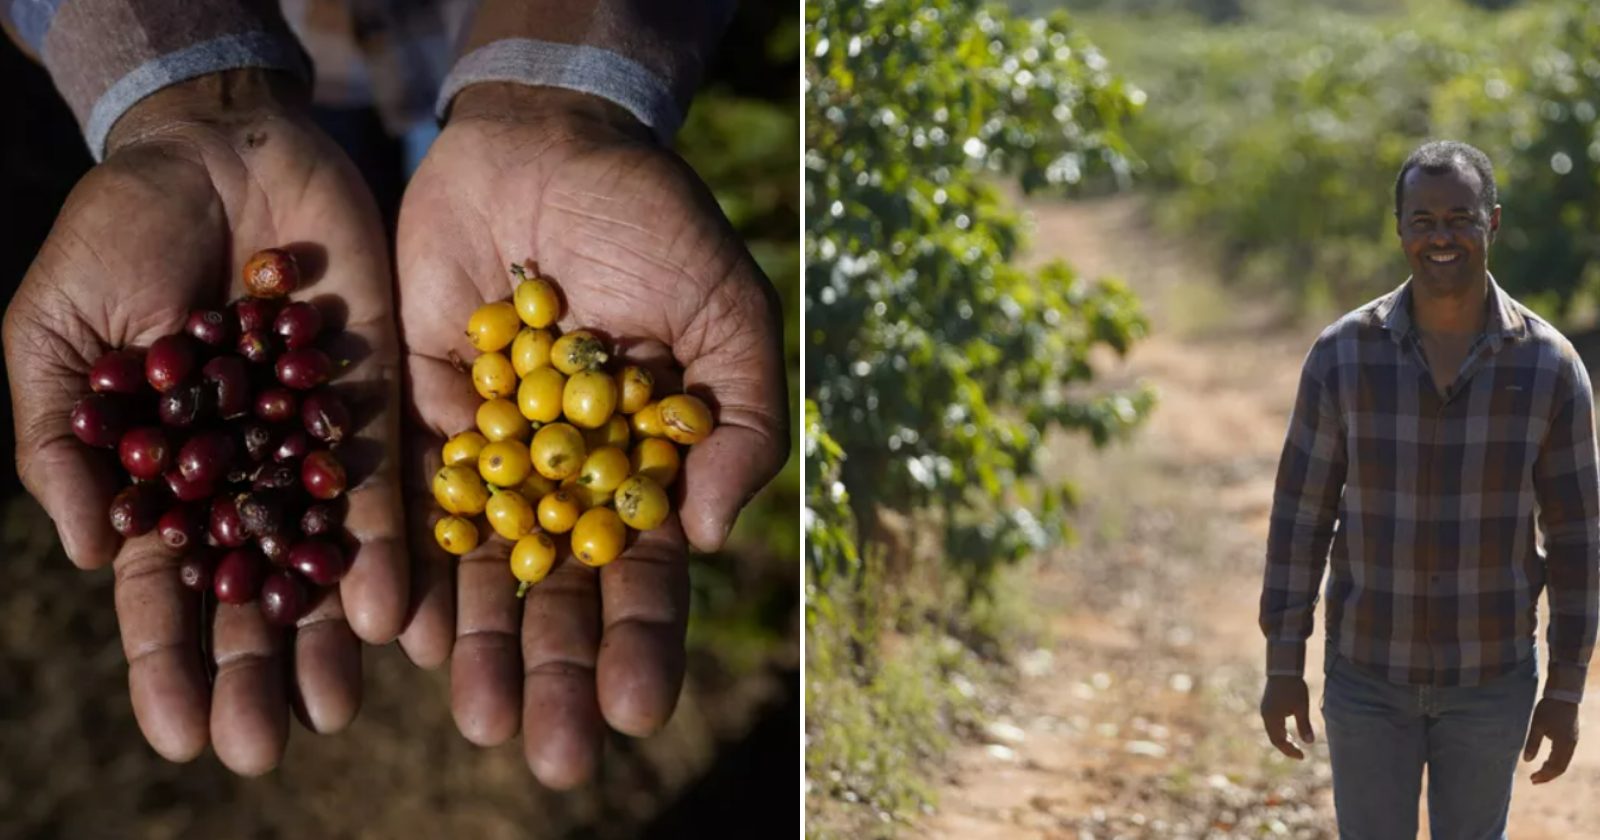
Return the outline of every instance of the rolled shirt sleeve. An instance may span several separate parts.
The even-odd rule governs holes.
[[[482,2],[465,31],[459,59],[443,83],[436,104],[436,115],[443,120],[456,93],[477,82],[508,82],[569,89],[601,97],[624,108],[664,142],[670,141],[682,122],[706,64],[731,17],[735,5],[727,0],[694,0],[685,3],[665,4],[633,0],[594,0],[568,3],[545,0],[521,3]]]
[[[169,85],[214,72],[249,67],[283,70],[311,83],[313,71],[310,60],[284,22],[276,3],[242,0],[8,0],[5,10],[17,36],[39,57],[76,118],[91,153],[97,162],[104,157],[106,139],[118,119],[139,101]]]

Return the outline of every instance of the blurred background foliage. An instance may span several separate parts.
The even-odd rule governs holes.
[[[951,731],[972,708],[972,679],[981,679],[1007,627],[988,623],[1000,569],[1064,540],[1072,487],[1040,480],[1036,457],[1051,430],[1082,432],[1103,444],[1128,432],[1151,410],[1154,394],[1142,388],[1111,392],[1093,388],[1092,352],[1124,353],[1148,328],[1135,298],[1119,280],[1084,278],[1063,262],[1027,270],[1015,262],[1025,243],[1023,219],[1011,208],[1006,189],[1067,191],[1088,184],[1126,182],[1133,165],[1122,131],[1144,97],[1109,69],[1106,58],[1062,15],[1032,22],[968,0],[817,0],[808,4],[805,56],[806,450],[808,784],[811,797],[867,805],[865,826],[812,811],[816,836],[861,836],[905,820],[931,801],[925,780]]]
[[[1142,152],[1139,183],[1155,194],[1162,220],[1213,243],[1218,255],[1241,281],[1284,292],[1315,310],[1348,309],[1399,284],[1406,276],[1394,248],[1392,184],[1404,156],[1426,139],[1449,136],[1484,148],[1495,165],[1505,217],[1490,265],[1501,285],[1545,315],[1573,329],[1592,325],[1600,278],[1600,6],[1576,0],[1519,3],[1457,0],[1407,0],[1403,2],[1237,2],[1237,12],[1218,23],[1208,0],[1098,0],[1078,18],[1150,98],[1145,116],[1129,130],[1129,142]]]

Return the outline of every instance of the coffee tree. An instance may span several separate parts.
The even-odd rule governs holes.
[[[1061,508],[1070,490],[1036,482],[1038,449],[1051,428],[1081,430],[1102,443],[1135,425],[1152,405],[1150,392],[1092,392],[1090,353],[1098,345],[1123,353],[1147,328],[1134,296],[1117,280],[1090,281],[1060,262],[1032,271],[1016,264],[1024,226],[1003,197],[1005,179],[1028,191],[1126,178],[1131,166],[1121,126],[1138,108],[1142,96],[1109,71],[1106,60],[1064,15],[1024,22],[969,0],[821,0],[807,5],[805,202],[807,211],[805,296],[808,398],[816,404],[811,428],[827,434],[838,460],[838,484],[869,544],[878,509],[938,512],[947,562],[979,593],[997,565],[1048,545],[1063,535]],[[815,539],[838,522],[823,510],[808,510],[808,532]],[[823,575],[829,557],[854,561],[861,553],[813,550],[812,572]]]

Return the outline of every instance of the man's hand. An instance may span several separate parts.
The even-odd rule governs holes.
[[[361,704],[360,638],[376,644],[391,640],[403,626],[409,596],[400,529],[399,471],[393,454],[398,438],[398,358],[387,251],[374,205],[351,162],[304,117],[305,94],[284,76],[242,69],[164,88],[123,116],[110,137],[107,159],[77,184],[5,315],[4,346],[16,419],[19,475],[56,523],[67,555],[81,568],[115,567],[115,604],[129,669],[131,702],[142,731],[156,751],[174,761],[191,760],[211,742],[224,765],[244,775],[266,772],[283,756],[291,701],[308,727],[324,733],[345,727]],[[348,345],[331,348],[334,356],[353,360],[334,383],[363,425],[343,450],[352,477],[346,526],[361,544],[346,578],[286,635],[267,625],[257,604],[218,606],[210,632],[217,674],[210,682],[202,661],[200,600],[179,583],[179,558],[153,533],[123,542],[109,526],[108,505],[121,480],[112,456],[82,446],[69,428],[69,411],[88,390],[86,372],[100,354],[111,347],[142,346],[181,329],[191,308],[217,307],[242,294],[241,267],[257,249],[285,245],[312,255],[308,287],[296,298],[335,300]]]
[[[1566,771],[1575,751],[1579,736],[1578,704],[1546,697],[1538,703],[1533,714],[1522,759],[1530,762],[1537,757],[1543,739],[1548,738],[1551,743],[1551,751],[1546,761],[1531,777],[1533,784],[1541,784],[1559,777]]]
[[[1298,760],[1304,759],[1304,753],[1288,737],[1286,720],[1291,717],[1295,719],[1300,740],[1308,745],[1316,740],[1310,721],[1310,708],[1308,687],[1302,677],[1280,676],[1269,676],[1261,702],[1260,710],[1265,730],[1272,744],[1286,756]]]
[[[407,441],[413,553],[425,566],[416,579],[429,581],[401,643],[417,662],[438,662],[449,650],[453,631],[452,704],[462,734],[480,745],[498,744],[523,729],[526,759],[541,782],[558,789],[582,783],[595,769],[605,724],[633,736],[653,733],[670,718],[682,684],[688,601],[687,542],[707,552],[720,548],[740,509],[783,465],[788,453],[788,404],[777,297],[702,182],[625,112],[600,99],[562,90],[482,83],[465,89],[403,199],[397,246],[402,331],[415,432]],[[443,438],[473,427],[478,397],[450,357],[473,358],[463,328],[476,306],[511,295],[510,265],[530,259],[560,287],[567,306],[559,327],[586,326],[620,341],[623,358],[653,370],[659,394],[685,387],[712,405],[719,425],[710,437],[693,447],[676,487],[677,513],[598,572],[566,558],[520,602],[506,560],[509,546],[498,538],[463,558],[456,573],[456,618],[452,629],[448,558],[432,539],[433,502],[427,487]]]

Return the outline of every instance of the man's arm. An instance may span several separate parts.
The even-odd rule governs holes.
[[[248,68],[282,69],[297,76],[310,87],[311,64],[281,16],[276,3],[263,0],[73,0],[58,2],[22,0],[4,4],[6,32],[31,57],[40,59],[76,117],[92,155],[98,161],[104,157],[107,138],[118,119],[142,99],[176,83],[225,70]]]
[[[1600,568],[1600,477],[1597,473],[1593,399],[1588,373],[1574,351],[1567,347],[1552,399],[1555,409],[1533,470],[1541,527],[1545,536],[1547,580],[1551,613],[1548,630],[1549,666],[1543,697],[1533,712],[1523,753],[1524,761],[1533,761],[1546,737],[1552,742],[1548,759],[1530,778],[1535,785],[1549,782],[1566,772],[1579,738],[1578,711],[1600,620]]]
[[[1575,703],[1581,702],[1588,668],[1600,623],[1600,512],[1600,473],[1597,468],[1593,397],[1588,375],[1580,359],[1570,350],[1554,390],[1555,412],[1534,467],[1534,479],[1546,549],[1546,566],[1551,614],[1548,627],[1549,667],[1543,697]]]
[[[1279,464],[1270,521],[1259,621],[1267,640],[1267,675],[1303,677],[1306,641],[1313,629],[1315,608],[1346,475],[1346,448],[1343,424],[1329,381],[1333,354],[1332,337],[1325,334],[1308,354]]]
[[[1269,529],[1265,574],[1260,609],[1260,625],[1267,638],[1267,681],[1260,707],[1264,728],[1273,745],[1282,753],[1297,760],[1305,756],[1288,738],[1285,721],[1294,717],[1302,743],[1314,741],[1308,691],[1304,681],[1305,643],[1312,630],[1318,589],[1324,570],[1346,472],[1346,456],[1343,424],[1329,380],[1333,350],[1331,333],[1324,333],[1307,355],[1279,466]]]
[[[670,140],[681,123],[704,69],[734,10],[732,0],[705,0],[668,4],[631,0],[584,0],[578,3],[549,0],[486,0],[479,5],[464,33],[457,63],[441,87],[436,109],[442,120],[456,94],[466,86],[481,82],[507,82],[569,89],[596,96],[622,106],[663,141]]]

